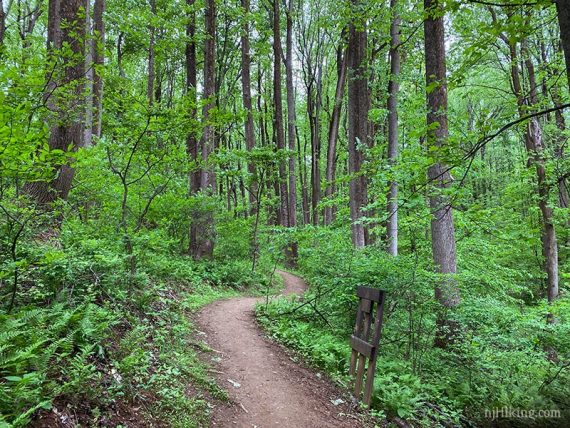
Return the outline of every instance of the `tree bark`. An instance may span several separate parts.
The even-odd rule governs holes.
[[[149,31],[150,35],[148,53],[148,66],[147,89],[147,98],[150,106],[154,101],[154,85],[156,77],[155,66],[155,35],[156,29],[152,21],[149,26]],[[156,0],[150,0],[151,13],[152,17],[156,16],[157,11],[156,6]]]
[[[102,69],[104,65],[105,57],[105,30],[104,15],[106,4],[105,0],[95,0],[93,11],[93,31],[94,35],[93,40],[94,47],[93,62],[94,69],[93,86],[93,128],[92,132],[95,137],[100,138],[102,134],[102,114],[103,88]]]
[[[75,151],[83,144],[82,123],[83,85],[81,81],[84,75],[85,67],[85,17],[83,12],[84,0],[72,0],[60,1],[52,0],[49,4],[48,29],[48,46],[51,53],[64,43],[69,45],[72,55],[64,59],[63,70],[58,70],[54,73],[56,77],[46,85],[47,91],[47,104],[55,118],[56,124],[50,127],[49,146],[50,150]],[[41,181],[26,184],[26,192],[40,204],[49,204],[60,198],[67,199],[72,183],[75,171],[71,165],[64,164],[54,166],[54,178],[49,181]],[[53,88],[59,88],[62,92],[53,92]]]
[[[390,78],[388,86],[388,99],[387,103],[388,113],[388,160],[392,168],[392,174],[394,174],[393,168],[397,161],[398,153],[398,103],[399,81],[401,62],[399,50],[400,40],[400,17],[397,10],[397,0],[391,0],[391,9],[393,14],[393,18],[390,31],[391,35],[391,45],[389,54],[390,58]],[[395,256],[398,254],[398,183],[392,175],[389,186],[387,213],[388,215],[387,228],[388,254]]]
[[[282,45],[281,47],[280,16],[279,0],[273,0],[273,41],[274,63],[274,74],[273,78],[274,92],[274,122],[276,146],[278,150],[285,150],[285,140],[283,120],[281,77]],[[278,221],[281,226],[288,226],[288,201],[287,182],[285,161],[280,160],[278,174],[280,206],[278,213],[279,216]]]
[[[213,195],[216,190],[216,179],[214,171],[209,159],[215,147],[215,133],[211,121],[210,112],[216,106],[215,95],[216,39],[216,0],[207,0],[205,12],[205,28],[206,38],[204,42],[204,88],[203,95],[205,103],[202,110],[202,116],[204,124],[200,147],[202,166],[200,172],[200,189],[204,195]],[[204,207],[199,207],[200,211],[194,220],[197,230],[196,242],[191,243],[192,252],[195,259],[211,258],[213,255],[215,230],[213,213]]]
[[[287,130],[288,148],[291,153],[288,160],[288,227],[297,227],[297,197],[296,184],[295,157],[293,153],[296,149],[296,114],[295,97],[293,81],[293,0],[289,0],[286,18],[286,77],[287,99]],[[287,265],[293,269],[297,266],[298,252],[298,246],[297,242],[289,242],[286,252]]]
[[[530,165],[534,165],[536,170],[539,199],[538,205],[541,213],[543,230],[542,235],[543,254],[545,261],[545,268],[547,275],[547,299],[551,304],[559,295],[558,256],[558,248],[553,216],[553,210],[549,205],[550,186],[547,179],[544,155],[544,148],[541,125],[537,118],[533,118],[528,123],[525,136]],[[524,65],[527,72],[529,87],[529,97],[528,104],[534,111],[539,103],[534,65],[526,47],[526,40],[522,41],[522,53],[524,57]],[[519,108],[524,111],[524,105]]]
[[[0,50],[4,46],[4,42],[6,26],[6,14],[4,10],[3,0],[0,0]]]
[[[366,245],[365,228],[362,219],[364,215],[363,210],[367,202],[367,184],[366,177],[360,172],[363,161],[363,152],[359,146],[367,145],[368,135],[368,121],[369,99],[366,52],[367,46],[367,35],[365,21],[362,13],[360,0],[352,0],[352,6],[356,13],[355,21],[351,22],[349,26],[348,49],[347,61],[348,61],[348,143],[349,158],[348,165],[350,177],[349,190],[352,243],[355,248],[362,248]]]
[[[332,199],[335,193],[336,165],[337,144],[343,96],[345,88],[347,69],[347,53],[343,51],[342,42],[337,51],[337,82],[336,86],[334,104],[329,125],[327,152],[326,183],[325,196],[328,200]],[[325,207],[324,214],[324,221],[325,225],[330,225],[334,219],[334,208],[330,203]]]
[[[570,0],[555,0],[557,9],[558,19],[559,24],[560,28],[560,35],[566,63],[566,67],[569,89],[570,87]]]
[[[429,149],[436,148],[435,153],[446,146],[448,138],[446,62],[444,31],[444,20],[440,0],[424,0],[424,8],[426,15],[424,22],[427,104],[427,145]],[[456,249],[454,225],[451,204],[448,196],[443,195],[445,190],[451,185],[452,178],[445,164],[438,159],[428,170],[428,177],[435,187],[429,198],[432,213],[431,230],[433,260],[437,272],[442,274],[443,278],[435,288],[435,297],[442,306],[448,309],[456,307],[460,302],[460,293],[453,276],[456,272]],[[438,318],[435,346],[444,347],[454,338],[457,325],[440,314]]]
[[[251,152],[255,146],[254,120],[253,119],[251,88],[251,73],[250,69],[251,61],[249,41],[250,32],[249,23],[250,5],[248,0],[241,0],[241,6],[243,9],[244,17],[241,40],[241,74],[242,86],[243,106],[246,111],[245,132],[245,137],[246,149]],[[249,210],[252,215],[256,214],[257,200],[256,202],[258,184],[256,178],[256,172],[254,163],[249,161],[247,167],[251,180],[249,187]]]
[[[84,109],[85,113],[85,117],[83,125],[83,137],[84,141],[83,145],[87,147],[92,145],[93,129],[93,108],[94,70],[93,66],[94,48],[94,42],[92,28],[92,19],[91,0],[84,0],[86,33],[87,36],[84,41],[85,45],[85,92],[86,92]]]

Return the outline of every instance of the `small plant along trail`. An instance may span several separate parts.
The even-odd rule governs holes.
[[[294,362],[281,347],[265,338],[255,322],[254,307],[258,299],[245,297],[219,301],[208,306],[198,315],[198,324],[205,333],[207,344],[219,353],[220,360],[217,368],[219,381],[229,393],[231,404],[214,409],[212,426],[261,428],[272,427],[303,428],[338,427],[358,427],[363,426],[357,417],[351,414],[347,398],[329,381],[298,363]],[[307,288],[303,280],[291,274],[279,271],[285,282],[284,295],[300,294]],[[335,406],[332,402],[342,397],[344,402]]]

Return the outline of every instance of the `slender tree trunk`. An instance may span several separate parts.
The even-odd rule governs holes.
[[[58,73],[57,81],[50,81],[46,86],[48,100],[47,104],[56,118],[57,123],[50,128],[50,134],[48,143],[51,150],[59,149],[66,152],[70,149],[75,152],[83,143],[82,126],[83,85],[81,81],[84,75],[85,67],[85,17],[83,12],[84,0],[74,0],[58,1],[52,0],[49,5],[48,28],[48,46],[51,52],[66,43],[73,54],[71,58],[65,58],[63,70]],[[48,204],[60,198],[66,199],[71,188],[75,171],[69,164],[55,166],[55,177],[50,181],[41,181],[30,183],[26,186],[26,191],[40,204]],[[61,88],[65,93],[50,93],[56,87]]]
[[[568,80],[569,88],[570,86],[570,0],[555,0],[556,5],[558,14],[558,18],[560,29],[560,35],[566,63],[566,68]]]
[[[295,96],[293,82],[293,4],[293,0],[289,0],[286,18],[286,77],[287,99],[287,129],[288,149],[293,153],[296,149],[296,119]],[[289,227],[297,227],[297,196],[296,187],[295,156],[291,154],[288,160],[289,165],[288,186],[288,223]],[[288,266],[294,268],[297,266],[298,252],[298,246],[297,242],[289,242],[286,251],[286,257]]]
[[[287,129],[288,149],[292,152],[296,151],[296,113],[295,98],[293,76],[293,22],[292,18],[293,8],[293,0],[289,0],[287,15],[286,54],[286,76],[287,98]],[[296,209],[297,203],[295,161],[295,155],[289,156],[289,199],[288,204],[289,212],[288,214],[290,227],[296,227],[297,223],[297,216]]]
[[[4,45],[5,32],[6,28],[6,14],[4,10],[3,0],[0,0],[0,49],[2,49]]]
[[[83,137],[84,141],[83,145],[87,147],[92,145],[93,131],[93,102],[94,74],[93,61],[94,53],[92,25],[92,19],[91,0],[84,0],[86,27],[86,34],[87,36],[84,41],[85,45],[85,92],[86,92],[84,109],[85,113],[85,119],[83,125]]]
[[[362,15],[354,18],[357,22],[351,22],[349,27],[348,48],[347,58],[348,64],[348,147],[349,155],[348,166],[351,177],[349,185],[350,210],[352,237],[352,243],[355,248],[362,248],[366,245],[365,228],[362,219],[364,215],[363,210],[367,202],[367,183],[366,178],[361,172],[361,167],[364,159],[361,147],[367,144],[368,136],[368,122],[369,98],[367,75],[367,61],[366,57],[367,37],[365,19]],[[362,14],[360,0],[352,0],[352,5],[358,16]]]
[[[391,0],[391,9],[393,14],[393,18],[390,31],[391,35],[390,60],[390,78],[388,86],[388,100],[387,104],[388,112],[388,160],[391,166],[396,165],[398,154],[398,103],[399,81],[401,62],[399,50],[400,40],[400,17],[397,9],[397,0]],[[387,229],[388,253],[394,256],[398,255],[398,183],[393,176],[389,183],[388,203],[387,212],[388,216]],[[392,167],[392,174],[395,172]]]
[[[322,83],[322,67],[319,58],[317,58],[316,73],[316,77],[315,81],[316,87],[314,90],[314,98],[307,100],[310,107],[309,112],[309,118],[311,125],[311,173],[312,195],[311,203],[312,207],[312,222],[315,227],[319,224],[319,216],[318,207],[321,197],[321,182],[320,159],[321,146],[320,139],[320,119]]]
[[[152,21],[149,26],[149,30],[150,36],[148,52],[148,68],[147,91],[147,98],[150,106],[154,101],[154,85],[156,76],[155,67],[155,35],[156,29]],[[152,17],[156,16],[157,11],[156,8],[156,0],[150,0],[151,13]]]
[[[273,0],[273,36],[274,66],[274,77],[273,81],[274,89],[274,122],[276,146],[278,150],[285,150],[285,140],[283,120],[283,116],[281,78],[281,68],[282,54],[280,23],[280,11],[279,4],[280,0]],[[289,223],[288,218],[288,199],[286,169],[285,161],[279,160],[278,183],[280,203],[279,212],[279,224],[286,227]]]
[[[427,92],[427,145],[431,153],[431,147],[436,148],[435,154],[446,146],[448,138],[446,63],[446,59],[444,35],[444,18],[439,0],[424,0],[424,5],[426,16],[424,23],[426,75],[426,88],[431,88]],[[444,190],[450,186],[452,179],[445,164],[438,159],[428,170],[428,179],[436,186],[430,197],[430,208],[432,212],[431,231],[433,259],[437,272],[445,276],[435,290],[435,296],[442,306],[448,309],[456,307],[460,302],[460,293],[453,276],[456,272],[456,248],[453,216],[449,197],[444,195]],[[436,346],[445,347],[454,336],[457,327],[454,323],[440,315],[438,321],[438,330],[436,334]]]
[[[550,186],[547,179],[544,155],[544,149],[541,126],[538,118],[534,118],[529,121],[526,131],[526,145],[529,157],[529,165],[534,165],[536,169],[539,198],[538,204],[542,217],[542,225],[543,229],[542,234],[543,254],[545,261],[545,268],[547,275],[547,294],[548,302],[552,303],[559,295],[558,258],[558,248],[553,216],[553,211],[549,204]],[[524,64],[527,72],[530,89],[529,98],[529,104],[534,110],[538,103],[538,96],[536,78],[533,62],[528,53],[526,46],[526,39],[523,43],[522,53],[524,57]]]
[[[197,66],[195,37],[196,27],[196,20],[194,8],[195,0],[187,0],[188,12],[188,21],[186,29],[186,33],[187,39],[185,52],[186,72],[186,85],[187,95],[190,99],[190,121],[193,125],[189,131],[186,140],[186,148],[188,157],[191,164],[190,170],[188,174],[189,186],[189,195],[193,197],[200,189],[200,172],[197,168],[199,151],[198,148],[198,139],[194,127],[197,127]],[[189,253],[193,255],[197,254],[198,248],[198,231],[199,225],[191,219],[189,235]]]
[[[251,88],[251,73],[250,68],[251,62],[249,42],[250,29],[249,28],[249,19],[250,7],[249,0],[241,0],[241,5],[243,9],[244,16],[244,20],[241,39],[241,73],[242,85],[243,105],[247,115],[245,123],[245,137],[246,149],[251,152],[255,146],[254,120],[253,119]],[[257,187],[256,172],[254,163],[250,161],[247,166],[248,172],[251,178],[249,189],[249,211],[254,216],[257,205],[255,198],[257,194]]]
[[[325,195],[327,199],[333,198],[335,193],[336,165],[337,142],[338,138],[343,96],[345,88],[347,67],[347,53],[343,52],[342,43],[337,50],[337,80],[334,104],[329,125],[329,129],[327,151],[326,183]],[[334,219],[334,208],[330,203],[325,207],[324,216],[324,224],[329,226]]]
[[[102,117],[103,109],[102,105],[103,97],[103,88],[102,69],[104,65],[105,57],[105,26],[103,17],[106,5],[105,0],[95,0],[93,11],[93,31],[94,35],[93,40],[94,49],[93,62],[94,67],[93,86],[93,125],[92,132],[95,137],[100,138],[102,134]]]
[[[200,190],[205,194],[213,194],[216,190],[216,181],[214,171],[209,159],[215,147],[215,134],[209,113],[216,105],[215,97],[216,35],[216,15],[215,0],[206,0],[205,27],[206,38],[204,42],[204,90],[203,94],[205,101],[202,111],[202,115],[204,122],[203,132],[200,144],[201,160],[203,165],[200,171]],[[201,206],[200,211],[194,220],[197,230],[197,238],[195,243],[191,243],[193,257],[196,259],[209,258],[213,257],[215,229],[213,213]]]

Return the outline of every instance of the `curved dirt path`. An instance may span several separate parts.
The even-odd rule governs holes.
[[[285,427],[290,428],[359,427],[363,426],[358,417],[351,413],[348,398],[329,381],[322,376],[293,361],[283,348],[265,338],[255,322],[254,315],[254,305],[258,299],[245,297],[215,302],[201,311],[197,320],[200,329],[206,334],[205,342],[219,353],[220,360],[217,367],[219,383],[229,392],[231,404],[215,407],[212,426],[221,427],[246,427],[250,428]],[[305,283],[299,278],[286,272],[277,271],[285,281],[284,295],[301,294],[306,288]],[[340,398],[345,402],[336,406],[331,402]]]

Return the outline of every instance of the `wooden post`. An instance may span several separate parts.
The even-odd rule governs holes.
[[[356,294],[359,298],[359,304],[354,331],[351,340],[352,351],[349,372],[351,376],[355,376],[354,394],[357,399],[360,399],[366,365],[366,361],[368,358],[368,366],[366,372],[363,400],[364,403],[369,406],[371,401],[378,349],[381,333],[385,296],[385,291],[366,287],[359,287]],[[371,344],[369,341],[372,331],[373,333]],[[376,305],[376,311],[373,310]]]

